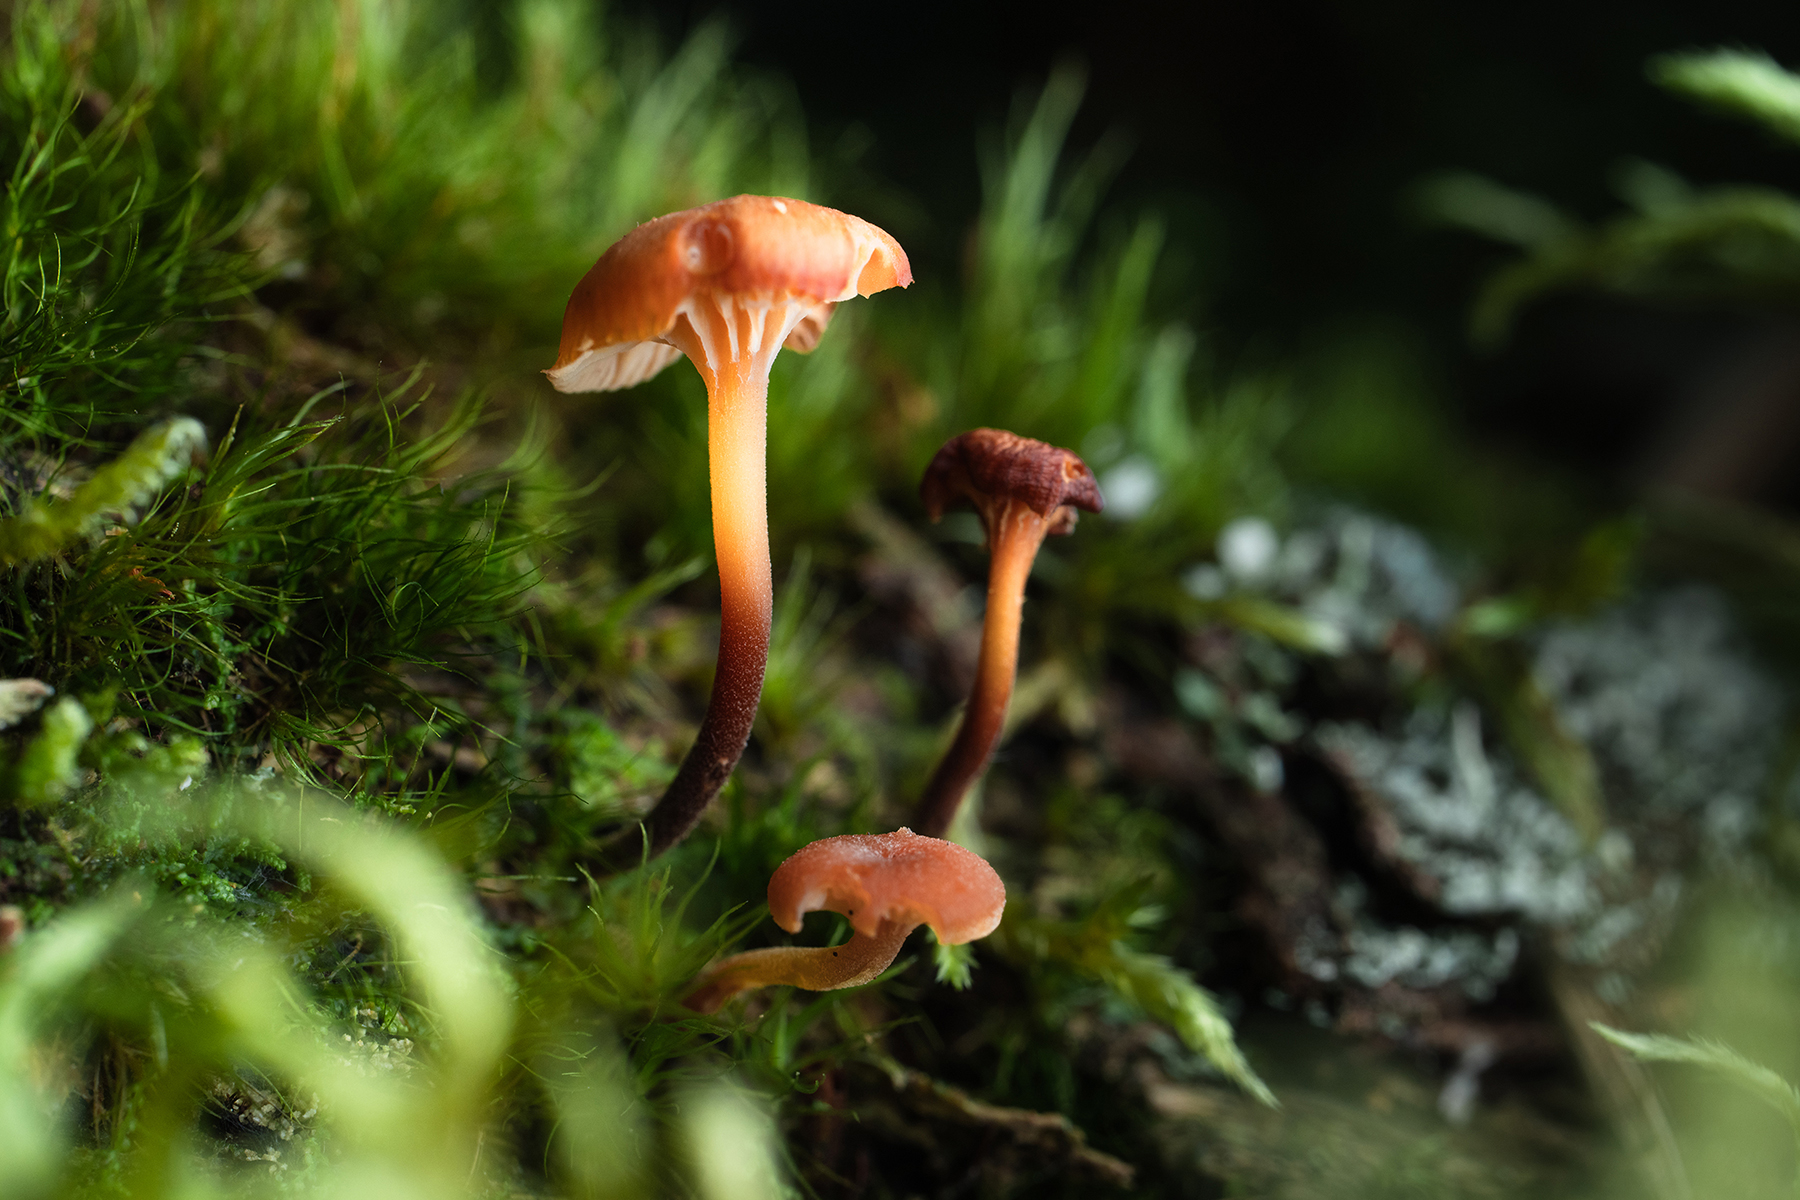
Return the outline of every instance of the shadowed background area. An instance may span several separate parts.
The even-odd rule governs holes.
[[[1644,66],[1654,54],[1694,47],[1749,44],[1790,63],[1800,56],[1800,17],[1790,5],[1743,0],[1708,5],[1339,3],[920,4],[850,8],[824,17],[811,6],[745,1],[625,6],[674,38],[719,19],[736,35],[739,59],[791,79],[819,151],[844,174],[830,185],[876,206],[913,251],[922,276],[953,273],[980,200],[977,137],[998,132],[1018,94],[1035,90],[1058,61],[1085,67],[1087,91],[1070,139],[1076,148],[1107,141],[1121,157],[1107,203],[1115,212],[1154,207],[1170,225],[1158,286],[1161,304],[1221,333],[1226,345],[1307,342],[1360,317],[1396,318],[1425,343],[1446,402],[1469,427],[1577,472],[1628,485],[1668,481],[1800,507],[1800,357],[1785,313],[1700,314],[1571,296],[1529,313],[1505,349],[1475,357],[1465,336],[1470,292],[1506,252],[1430,224],[1411,201],[1419,181],[1440,170],[1472,170],[1596,218],[1617,206],[1616,178],[1631,159],[1674,165],[1696,184],[1759,180],[1790,189],[1800,184],[1800,152],[1773,151],[1763,131],[1714,118],[1649,85]],[[1774,386],[1787,401],[1736,397]],[[1722,404],[1737,415],[1707,419]]]

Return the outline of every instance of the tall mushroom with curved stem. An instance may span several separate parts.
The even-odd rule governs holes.
[[[892,963],[909,934],[921,924],[929,925],[941,944],[962,944],[988,935],[998,926],[1005,904],[1005,887],[989,863],[964,847],[903,828],[889,834],[836,836],[812,842],[784,861],[771,877],[767,897],[772,917],[787,932],[799,933],[805,913],[821,910],[840,912],[850,920],[854,935],[842,945],[823,947],[772,947],[748,951],[719,960],[702,974],[696,987],[683,1002],[688,1009],[710,1014],[743,990],[785,984],[819,992],[854,986],[873,980]]]
[[[1015,679],[1025,585],[1044,537],[1071,533],[1078,518],[1077,509],[1099,513],[1104,503],[1091,470],[1073,452],[1003,430],[982,428],[953,437],[936,453],[921,482],[921,498],[932,521],[940,519],[947,506],[959,498],[970,501],[983,520],[990,552],[990,570],[976,681],[955,739],[930,778],[912,824],[925,835],[940,836],[947,831],[967,789],[986,766],[1002,730]]]
[[[664,795],[646,818],[650,855],[659,854],[686,836],[732,772],[748,741],[761,692],[771,627],[772,585],[766,506],[766,404],[769,369],[782,346],[805,352],[815,347],[839,301],[912,282],[907,256],[891,236],[860,218],[793,199],[741,195],[649,221],[612,245],[578,284],[566,307],[558,363],[544,373],[563,392],[617,390],[649,379],[684,353],[700,371],[708,392],[708,446],[715,548],[721,584],[721,634],[713,693],[695,741]]]

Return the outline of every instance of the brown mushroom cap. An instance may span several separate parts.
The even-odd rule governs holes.
[[[930,518],[935,522],[956,499],[967,499],[985,514],[990,504],[1017,499],[1046,519],[1064,505],[1098,513],[1104,504],[1092,471],[1071,451],[1000,429],[979,428],[951,438],[934,456],[921,481],[920,495]],[[1053,525],[1049,532],[1066,533],[1074,526],[1072,511],[1066,521]]]
[[[870,223],[836,210],[788,198],[741,195],[652,220],[634,229],[608,249],[575,288],[566,309],[557,364],[545,372],[559,392],[600,391],[627,387],[653,376],[682,353],[662,341],[688,303],[709,301],[726,305],[796,306],[797,319],[783,344],[804,353],[815,346],[837,302],[912,282],[907,254],[891,236]]]
[[[801,931],[803,914],[824,909],[845,914],[858,934],[874,936],[885,920],[909,926],[928,924],[942,944],[958,944],[982,938],[997,928],[1005,903],[1004,884],[983,858],[959,845],[902,829],[887,834],[838,836],[812,842],[787,859],[772,875],[768,889],[769,908],[777,924],[792,934]]]

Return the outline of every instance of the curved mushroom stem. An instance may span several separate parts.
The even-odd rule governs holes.
[[[847,942],[835,947],[772,947],[744,952],[719,960],[701,975],[699,986],[683,1000],[684,1007],[699,1013],[713,1013],[742,991],[773,985],[790,985],[814,991],[833,990],[868,983],[891,965],[905,941],[918,924],[883,920],[873,936],[856,933]]]
[[[1044,517],[1019,500],[1005,500],[987,523],[991,556],[985,615],[975,684],[955,739],[932,775],[910,826],[916,833],[941,838],[950,825],[967,790],[987,765],[1002,731],[1016,676],[1018,645],[1025,586],[1039,548],[1057,516]]]
[[[695,740],[668,789],[646,818],[649,856],[657,856],[686,837],[729,777],[747,745],[761,693],[769,646],[773,599],[766,488],[766,424],[768,376],[775,357],[791,329],[807,312],[802,304],[784,300],[755,305],[721,297],[716,302],[691,304],[665,338],[686,354],[700,372],[708,391],[708,446],[714,540],[721,590],[720,642],[712,694]]]

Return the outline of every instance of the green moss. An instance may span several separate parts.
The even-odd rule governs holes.
[[[17,803],[28,806],[44,805],[61,799],[80,782],[77,757],[93,729],[93,722],[83,704],[71,697],[63,697],[45,711],[38,734],[26,745],[11,773],[9,790]]]

